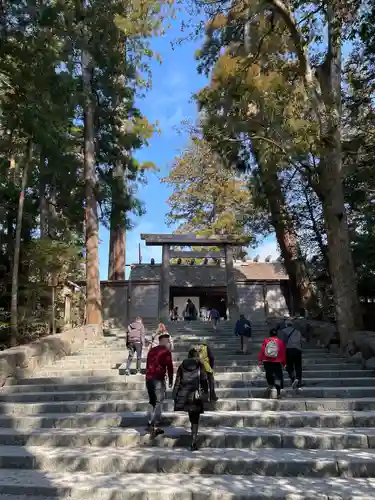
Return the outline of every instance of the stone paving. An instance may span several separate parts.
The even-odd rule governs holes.
[[[217,359],[216,377],[219,400],[216,411],[203,414],[198,452],[188,452],[189,428],[187,414],[174,413],[170,393],[164,406],[165,434],[152,442],[145,430],[146,394],[143,375],[123,376],[123,363],[126,356],[124,335],[120,331],[88,346],[81,352],[42,368],[30,378],[15,385],[3,387],[0,392],[0,500],[47,500],[68,498],[74,500],[220,500],[267,499],[362,500],[375,499],[375,373],[308,343],[304,355],[304,388],[300,395],[293,391],[288,380],[281,400],[264,399],[264,375],[257,367],[257,353],[267,330],[266,324],[255,325],[251,355],[236,354],[238,342],[229,323],[223,323],[215,334],[210,324],[171,324],[175,344],[175,367],[184,358],[189,346],[203,338],[208,339]]]

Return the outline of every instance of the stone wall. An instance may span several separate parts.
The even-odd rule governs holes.
[[[50,335],[30,344],[7,349],[0,353],[0,386],[16,383],[18,379],[26,377],[39,367],[53,361],[75,353],[87,344],[96,340],[101,334],[103,330],[95,325],[89,325],[65,331],[56,335]]]
[[[371,331],[356,331],[352,333],[351,338],[347,346],[340,346],[338,331],[335,324],[326,322],[298,318],[293,320],[293,324],[311,341],[330,350],[341,351],[347,357],[348,361],[359,363],[365,368],[375,369],[375,332]]]
[[[240,313],[244,313],[250,320],[255,321],[265,321],[265,308],[263,286],[262,284],[237,284],[239,307]]]
[[[106,326],[114,328],[119,328],[121,329],[126,327],[128,323],[128,283],[124,281],[101,282],[102,301],[103,319]]]
[[[280,284],[265,284],[265,295],[267,303],[267,313],[271,316],[285,316],[289,315],[289,310]]]
[[[136,317],[139,316],[143,318],[158,318],[159,314],[159,284],[144,283],[146,284],[139,284],[131,285],[129,291],[131,296],[130,307],[130,320],[132,320]]]

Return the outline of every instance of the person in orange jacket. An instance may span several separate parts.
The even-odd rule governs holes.
[[[286,364],[286,349],[285,344],[282,340],[278,338],[276,329],[271,329],[269,336],[263,342],[258,358],[259,366],[263,365],[265,372],[268,386],[267,393],[269,397],[273,388],[275,388],[277,392],[277,397],[281,398],[281,388],[282,390],[284,385],[283,376],[283,368]]]

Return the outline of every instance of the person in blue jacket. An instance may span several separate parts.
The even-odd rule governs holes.
[[[252,334],[252,329],[250,321],[246,318],[244,314],[241,314],[239,319],[237,321],[235,327],[235,335],[240,336],[241,338],[241,351],[244,355],[248,353],[249,344],[249,340]]]

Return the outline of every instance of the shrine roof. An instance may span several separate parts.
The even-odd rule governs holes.
[[[170,286],[225,286],[226,282],[226,271],[224,267],[220,267],[213,265],[175,265],[171,264],[169,272],[169,278]],[[234,268],[235,279],[237,282],[252,281],[284,281],[289,280],[282,263],[265,263],[247,262],[249,263],[236,264]],[[130,280],[137,281],[159,281],[161,273],[161,265],[141,264],[137,264],[131,269]]]
[[[141,234],[141,239],[146,242],[146,246],[159,246],[165,244],[184,246],[218,246],[229,245],[236,246],[247,245],[249,242],[249,238],[227,235],[229,236],[214,235],[208,236],[201,236],[194,234]]]

